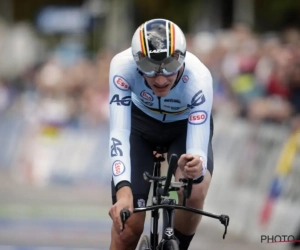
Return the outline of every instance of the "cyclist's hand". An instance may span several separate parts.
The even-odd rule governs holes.
[[[181,170],[184,177],[187,178],[196,178],[200,176],[203,172],[202,160],[200,156],[196,155],[188,154],[182,154],[179,159],[178,161],[178,165]]]
[[[109,213],[109,214],[113,221],[113,223],[116,229],[119,234],[122,232],[122,227],[123,227],[120,215],[121,210],[124,209],[128,209],[132,214],[133,210],[133,197],[131,189],[128,187],[124,187],[117,191],[117,202],[110,208]]]

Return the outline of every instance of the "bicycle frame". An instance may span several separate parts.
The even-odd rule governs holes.
[[[146,172],[144,172],[144,179],[147,181],[153,181],[153,188],[152,205],[142,208],[134,208],[134,213],[150,211],[151,209],[151,219],[150,244],[153,250],[162,249],[162,243],[167,240],[175,239],[173,226],[174,210],[178,209],[187,211],[219,220],[225,227],[223,238],[224,239],[227,232],[227,228],[229,224],[229,216],[210,213],[198,209],[187,207],[185,205],[185,199],[190,197],[193,183],[192,179],[188,180],[184,179],[179,182],[171,183],[172,174],[177,166],[177,155],[171,155],[167,176],[161,177],[161,163],[164,159],[164,156],[156,157],[154,166],[153,177]],[[183,188],[184,200],[182,205],[177,205],[175,199],[169,198],[169,191],[178,191],[182,186]],[[159,234],[158,230],[159,218],[159,209],[163,210],[163,233],[161,241],[159,243]],[[124,224],[126,220],[130,215],[128,209],[125,213],[121,211],[121,216],[124,229]],[[165,180],[164,186],[161,182]],[[160,246],[160,248],[156,247]]]
[[[150,236],[150,243],[154,250],[156,248],[158,244],[159,232],[158,234],[159,215],[159,211],[158,209],[154,209],[151,213],[151,222],[150,229],[151,227]],[[159,196],[157,200],[157,188],[161,188],[162,186],[163,185],[159,182],[156,182],[156,180],[153,184],[153,188],[152,205],[156,204],[154,203],[160,204],[161,201]],[[158,157],[155,162],[154,165],[154,172],[153,170],[154,176],[158,177],[161,176],[161,161],[162,159]],[[143,210],[146,211],[148,210]]]
[[[152,210],[151,215],[151,222],[150,229],[151,227],[150,236],[150,242],[153,249],[155,250],[159,243],[159,235],[158,231],[159,219],[159,208],[163,208],[163,233],[162,240],[174,239],[173,225],[174,211],[174,206],[176,203],[175,199],[161,199],[161,195],[157,195],[157,190],[162,189],[162,185],[159,181],[154,181],[153,188],[152,205],[146,208],[138,208],[133,212],[140,212],[145,211]],[[162,157],[157,157],[154,166],[154,177],[161,177],[161,165]],[[169,205],[169,207],[163,207],[161,205],[162,201],[165,205]]]
[[[152,205],[148,206],[144,208],[135,208],[134,213],[140,212],[151,211],[150,238],[150,243],[153,250],[156,250],[159,245],[165,240],[175,239],[174,232],[173,222],[174,214],[175,209],[183,210],[206,216],[220,220],[222,224],[225,223],[225,231],[223,237],[224,239],[227,232],[227,228],[229,221],[229,217],[224,215],[218,215],[211,213],[205,212],[201,210],[188,207],[185,206],[185,198],[183,204],[184,205],[177,205],[176,200],[168,197],[168,191],[174,191],[179,190],[179,187],[173,187],[171,181],[172,176],[173,172],[173,168],[175,164],[171,162],[168,169],[167,178],[161,177],[161,161],[165,158],[157,157],[154,166],[154,177],[156,177],[153,182],[153,188]],[[159,218],[159,209],[163,209],[162,234],[162,238],[159,244],[159,234],[158,230]],[[193,182],[188,182],[186,186],[187,187],[186,194],[189,197],[192,187],[190,184]],[[162,188],[161,180],[166,179],[164,188]],[[146,173],[146,177],[150,177]]]
[[[223,235],[223,239],[225,239],[225,235],[227,234],[227,227],[229,224],[229,217],[225,215],[218,215],[213,213],[209,213],[198,209],[188,207],[179,205],[165,204],[161,204],[163,205],[156,205],[148,206],[144,208],[136,208],[134,209],[134,213],[150,211],[158,211],[159,209],[163,209],[164,214],[163,221],[163,233],[162,240],[166,240],[175,239],[173,229],[173,218],[174,210],[176,209],[183,210],[195,213],[201,215],[216,219],[219,219],[221,223],[225,226],[225,230]],[[150,239],[151,245],[153,250],[155,250],[158,245],[158,236],[159,236],[158,232],[158,228],[157,226],[155,230],[153,227],[153,233],[152,231],[150,235]],[[155,241],[155,245],[152,245],[152,242],[154,242],[151,237],[153,236],[156,235]],[[156,219],[158,224],[158,217],[154,219]]]

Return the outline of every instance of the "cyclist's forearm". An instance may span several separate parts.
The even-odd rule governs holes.
[[[121,188],[117,191],[116,196],[117,194],[117,200],[119,200],[121,198],[127,198],[132,199],[132,192],[130,187],[129,186],[125,186]]]
[[[130,182],[131,180],[130,155],[130,147],[129,143],[130,131],[126,130],[119,129],[115,129],[110,132],[110,154],[111,166],[112,174],[115,187],[119,183],[123,181],[125,181]]]

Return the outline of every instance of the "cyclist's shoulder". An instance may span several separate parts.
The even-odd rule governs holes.
[[[131,48],[129,48],[117,54],[112,58],[110,66],[110,78],[116,85],[115,81],[123,82],[131,88],[133,87],[135,81],[138,76],[138,72],[133,57],[131,53]]]
[[[195,77],[195,78],[203,76],[211,76],[210,70],[208,68],[200,59],[199,57],[198,57],[194,54],[188,51],[186,53],[186,61],[185,59],[186,65],[186,70],[190,75]]]
[[[185,85],[186,96],[188,99],[192,99],[197,95],[204,92],[205,93],[210,93],[212,89],[213,82],[212,80],[212,76],[209,70],[199,58],[195,55],[189,52],[187,52],[186,59],[186,65],[184,73],[187,77],[186,79],[188,79],[188,84]]]
[[[185,78],[188,79],[188,84],[185,85],[185,89],[189,97],[194,95],[195,91],[200,90],[207,92],[206,91],[211,89],[213,83],[211,74],[209,70],[200,60],[200,59],[193,54],[189,52],[186,56],[186,62],[183,80],[185,76]]]
[[[131,52],[131,48],[129,48],[127,49],[122,51],[116,54],[112,59],[110,65],[111,68],[116,68],[119,70],[137,71],[136,70],[136,65]]]

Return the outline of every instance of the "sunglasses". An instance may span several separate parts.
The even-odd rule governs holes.
[[[154,77],[160,75],[166,76],[170,76],[175,75],[179,71],[183,64],[184,58],[185,57],[177,53],[174,53],[172,56],[168,57],[163,60],[159,61],[154,60],[148,57],[143,56],[139,56],[139,60],[136,60],[136,63],[139,69],[142,73],[148,77]]]
[[[157,71],[149,72],[143,72],[141,71],[142,74],[148,77],[154,78],[152,77],[161,76],[159,75],[167,77],[175,75],[178,73],[179,69],[177,71],[173,72],[170,73],[162,70],[162,72],[155,72]]]

